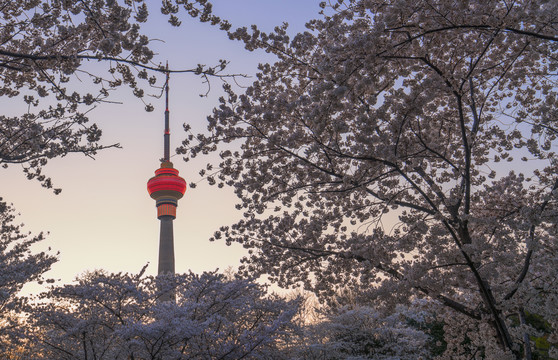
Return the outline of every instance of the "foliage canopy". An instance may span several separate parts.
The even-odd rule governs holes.
[[[220,229],[214,236],[250,249],[242,270],[250,274],[266,274],[283,286],[301,284],[326,298],[346,285],[371,302],[388,307],[404,299],[426,297],[438,303],[440,316],[450,319],[455,332],[446,331],[448,348],[467,339],[481,353],[490,358],[518,357],[528,326],[514,327],[509,318],[525,310],[545,317],[557,332],[557,277],[556,201],[558,190],[556,143],[558,46],[557,1],[348,0],[325,4],[323,17],[307,23],[308,31],[289,38],[285,25],[268,34],[243,28],[228,32],[231,38],[242,40],[249,50],[264,49],[277,55],[277,63],[261,65],[257,80],[240,96],[227,86],[228,96],[208,119],[208,133],[184,141],[182,150],[188,158],[218,150],[223,161],[207,167],[217,169],[209,183],[234,186],[244,217],[234,225]]]

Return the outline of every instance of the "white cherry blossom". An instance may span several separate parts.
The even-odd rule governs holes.
[[[218,231],[214,237],[251,249],[241,269],[245,274],[265,274],[283,286],[302,284],[326,299],[343,287],[350,287],[374,304],[388,307],[418,297],[430,298],[456,332],[474,329],[483,335],[474,339],[472,352],[496,359],[528,357],[530,326],[519,327],[514,320],[524,312],[540,315],[551,324],[556,324],[557,271],[556,200],[552,195],[558,187],[556,152],[557,57],[558,33],[556,29],[557,1],[343,0],[323,4],[323,16],[308,23],[308,31],[289,38],[285,25],[268,34],[255,27],[229,31],[229,37],[243,41],[248,50],[262,49],[277,55],[277,63],[261,65],[256,81],[241,94],[226,85],[227,96],[208,119],[208,132],[184,141],[182,151],[188,158],[224,149],[209,183],[232,186],[240,200],[241,220]],[[448,341],[462,342],[461,335],[449,336]]]

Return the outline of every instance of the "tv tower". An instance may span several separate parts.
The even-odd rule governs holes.
[[[169,273],[174,274],[175,270],[174,244],[173,235],[173,221],[176,217],[176,209],[178,204],[178,200],[183,197],[186,190],[186,181],[178,175],[179,171],[173,168],[173,164],[170,161],[170,140],[169,117],[169,107],[168,103],[169,97],[169,73],[167,64],[166,81],[165,85],[166,99],[164,141],[164,155],[159,169],[155,170],[155,176],[150,179],[147,184],[147,189],[149,194],[156,202],[157,212],[157,216],[160,221],[160,236],[158,266],[158,274],[165,274]]]

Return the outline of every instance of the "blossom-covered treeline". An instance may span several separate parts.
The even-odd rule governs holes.
[[[367,305],[346,305],[335,309],[327,309],[323,317],[319,322],[307,324],[304,328],[304,333],[294,353],[297,359],[319,359],[323,360],[336,359],[390,359],[409,360],[433,358],[434,353],[432,344],[432,338],[424,329],[427,325],[428,320],[420,310],[416,309],[409,310],[403,306],[398,306],[395,310],[385,314]]]
[[[185,140],[182,149],[187,158],[219,150],[223,162],[208,165],[209,183],[234,186],[244,216],[235,225],[222,227],[214,236],[250,249],[242,270],[250,274],[268,274],[273,281],[285,286],[302,283],[327,299],[336,289],[347,286],[371,304],[387,308],[406,299],[426,297],[438,305],[439,318],[446,324],[447,357],[474,356],[496,359],[530,357],[530,336],[538,333],[523,320],[527,314],[538,314],[548,325],[555,342],[558,329],[558,242],[556,236],[556,203],[558,188],[556,144],[557,92],[558,1],[507,0],[454,1],[450,0],[342,0],[323,4],[324,16],[308,23],[308,31],[289,38],[285,25],[268,34],[244,28],[229,32],[230,37],[244,42],[248,50],[263,49],[277,55],[278,63],[261,65],[257,80],[240,96],[227,86],[228,96],[208,119],[210,132]],[[459,354],[461,344],[468,343],[469,354]]]
[[[41,295],[43,302],[29,308],[27,352],[28,359],[163,359],[264,359],[283,358],[281,345],[286,334],[295,331],[296,324],[291,321],[297,311],[298,299],[287,301],[276,296],[267,294],[265,287],[246,280],[226,280],[224,276],[216,273],[190,274],[161,277],[125,274],[106,274],[102,272],[94,272],[77,279],[76,283],[57,287]],[[161,294],[173,290],[177,301],[160,301]]]

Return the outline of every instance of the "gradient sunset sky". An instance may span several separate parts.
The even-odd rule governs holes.
[[[121,143],[122,149],[111,149],[100,152],[94,160],[78,154],[51,160],[44,170],[63,191],[59,196],[41,187],[38,181],[27,181],[19,166],[13,165],[1,171],[2,197],[21,213],[19,221],[25,223],[25,230],[35,233],[42,231],[50,232],[46,240],[35,250],[51,247],[53,253],[60,251],[59,259],[47,276],[69,282],[85,270],[102,269],[112,272],[137,272],[149,262],[148,274],[156,274],[159,230],[155,204],[146,192],[146,182],[154,173],[162,156],[164,99],[151,99],[156,111],[147,113],[142,102],[132,96],[130,91],[123,89],[113,94],[112,100],[123,104],[101,104],[89,113],[90,120],[103,128],[103,144]],[[223,241],[212,243],[207,240],[219,226],[231,224],[242,215],[233,208],[237,200],[230,189],[218,189],[200,181],[195,189],[189,189],[179,203],[177,218],[174,222],[176,272],[212,270],[238,266],[243,250],[239,245],[226,246]],[[257,63],[273,61],[273,57],[263,52],[247,52],[241,43],[229,40],[224,32],[207,24],[202,24],[183,15],[181,28],[172,28],[156,7],[152,7],[150,21],[144,31],[151,39],[161,39],[152,43],[157,52],[156,61],[163,63],[168,60],[170,68],[193,68],[199,63],[216,64],[221,57],[230,61],[228,72],[255,75]],[[302,31],[307,20],[320,16],[317,0],[218,0],[212,1],[216,15],[228,19],[236,27],[257,24],[261,30],[268,31],[284,22],[288,22],[291,34]],[[222,93],[220,80],[213,78],[209,97],[199,97],[207,89],[198,76],[184,74],[171,76],[170,90],[171,153],[185,136],[181,124],[190,123],[194,132],[204,131],[206,119]],[[178,154],[171,159],[188,183],[201,180],[198,172],[207,159],[185,163]],[[5,114],[20,114],[26,110],[22,103],[2,97],[0,103]],[[243,79],[241,83],[248,86],[252,79]]]

